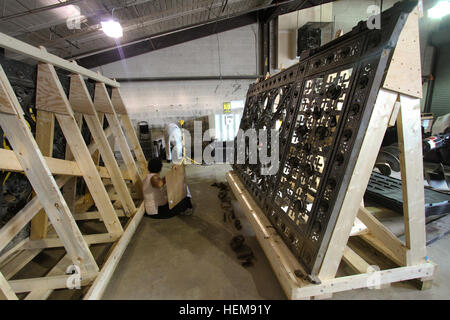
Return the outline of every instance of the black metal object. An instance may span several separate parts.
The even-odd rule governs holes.
[[[382,30],[369,30],[366,22],[361,22],[349,33],[317,49],[304,52],[298,64],[262,82],[250,86],[241,125],[242,130],[252,129],[274,128],[278,120],[283,121],[279,130],[280,168],[276,176],[264,176],[260,175],[261,163],[249,165],[248,160],[254,150],[248,148],[245,155],[246,163],[233,165],[235,170],[312,280],[317,280],[317,276],[347,189],[379,90],[399,35],[410,12],[417,3],[416,1],[402,1],[381,15]]]
[[[310,22],[301,27],[298,31],[297,44],[297,56],[301,56],[301,53],[306,50],[320,48],[321,44],[322,31],[320,27],[320,23]]]
[[[138,123],[138,130],[139,134],[138,136],[140,145],[147,160],[148,161],[150,161],[153,157],[153,145],[151,133],[149,127],[149,125],[147,121],[142,121]]]
[[[402,181],[394,178],[385,176],[379,173],[373,172],[370,179],[365,195],[365,200],[375,201],[379,203],[383,203],[384,206],[400,213],[403,213]],[[435,215],[445,214],[450,212],[450,195],[430,189],[431,188],[424,187],[425,199],[425,214],[427,217]]]

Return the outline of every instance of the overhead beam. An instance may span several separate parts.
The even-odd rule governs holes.
[[[220,3],[218,4],[214,4],[209,7],[201,7],[186,11],[173,13],[172,10],[166,10],[144,16],[140,16],[136,18],[124,21],[122,24],[124,35],[128,32],[159,24],[168,21],[175,21],[189,15],[202,14],[210,10],[222,8]],[[92,25],[86,29],[49,42],[42,44],[47,47],[51,47],[60,44],[64,41],[77,39],[82,42],[93,40],[104,37],[100,22],[99,22]]]
[[[77,60],[79,65],[89,69],[126,58],[134,57],[135,56],[179,44],[226,31],[252,24],[257,22],[257,18],[255,13],[251,13],[241,16],[224,19],[216,22],[212,22],[191,28],[181,30],[177,32],[166,33],[161,35],[143,39],[142,41],[128,45],[123,46],[120,48],[114,48],[107,51],[91,55]]]
[[[54,66],[92,79],[98,82],[102,82],[113,87],[120,87],[120,84],[115,81],[79,66],[62,58],[47,52],[44,47],[38,48],[21,41],[0,32],[0,47],[2,47],[13,52],[27,56],[41,62],[50,64]]]
[[[268,22],[272,20],[276,17],[290,12],[300,10],[307,6],[308,4],[309,3],[314,1],[304,0],[299,0],[291,1],[285,0],[281,0],[279,1],[272,1],[272,3],[276,3],[278,5],[274,7],[267,10],[266,11],[264,17],[264,22]]]
[[[222,76],[187,76],[165,77],[141,77],[119,78],[115,79],[120,83],[131,82],[154,82],[177,81],[201,81],[224,80],[255,80],[263,75],[258,75],[236,75],[226,76],[228,75]]]
[[[286,0],[282,2],[274,0],[271,4],[258,7],[227,17],[223,17],[203,23],[176,29],[134,40],[120,45],[120,47],[115,46],[93,51],[85,53],[78,57],[73,58],[77,60],[78,64],[87,68],[94,68],[98,66],[117,61],[182,43],[230,30],[252,24],[268,18],[272,19],[279,15],[310,7],[335,1],[336,0]]]

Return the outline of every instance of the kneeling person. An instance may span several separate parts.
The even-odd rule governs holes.
[[[173,208],[169,209],[166,186],[166,179],[159,176],[162,170],[162,161],[159,159],[153,159],[149,161],[148,166],[149,173],[143,182],[143,191],[145,204],[146,214],[147,217],[158,219],[165,219],[173,217],[179,214],[184,215],[192,215],[193,211],[191,200],[191,195],[187,186],[187,197],[185,198]]]

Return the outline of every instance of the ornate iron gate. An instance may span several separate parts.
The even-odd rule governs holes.
[[[274,129],[278,121],[279,131],[280,168],[275,176],[261,176],[261,162],[252,165],[248,161],[255,149],[245,148],[245,164],[234,164],[234,169],[304,268],[309,277],[314,281],[321,264],[343,200],[378,93],[398,38],[409,14],[418,1],[403,1],[381,14],[381,29],[370,29],[365,21],[360,22],[352,31],[320,48],[303,53],[298,64],[263,81],[250,86],[240,129],[245,131],[249,129]]]

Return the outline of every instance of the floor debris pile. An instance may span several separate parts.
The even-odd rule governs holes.
[[[223,223],[231,222],[234,227],[237,231],[241,231],[242,229],[241,221],[236,217],[234,210],[231,204],[231,198],[229,192],[230,190],[228,185],[222,182],[210,185],[220,189],[218,196],[221,202],[221,207],[223,210]],[[252,250],[249,246],[244,243],[245,239],[243,235],[237,235],[231,240],[230,245],[234,252],[236,253],[238,260],[244,261],[241,263],[243,267],[248,267],[253,266],[253,261],[255,258]]]

